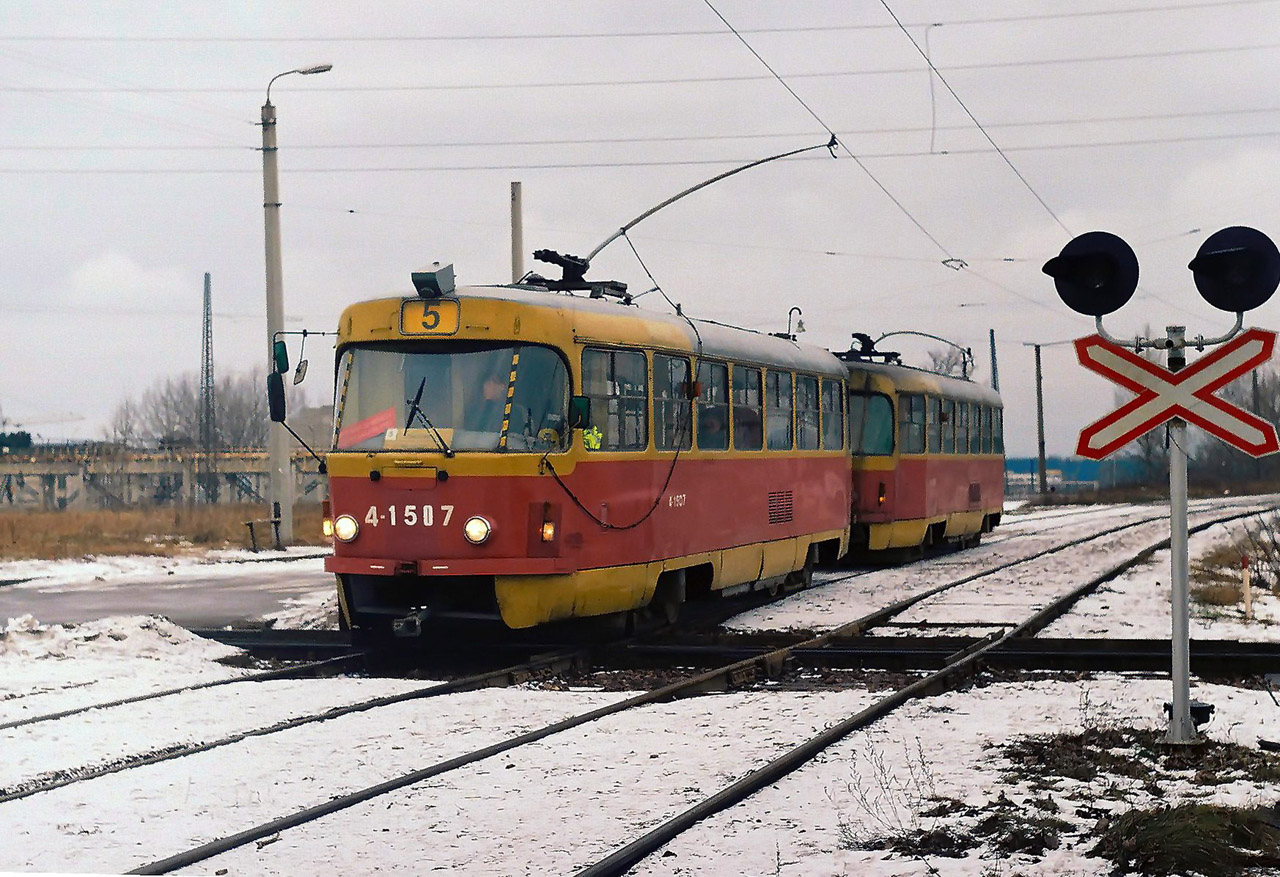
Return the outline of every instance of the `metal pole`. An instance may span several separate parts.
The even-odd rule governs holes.
[[[1189,674],[1189,619],[1187,489],[1186,422],[1175,418],[1169,425],[1171,442],[1170,457],[1172,622],[1171,630],[1173,699],[1167,742],[1176,743],[1187,743],[1195,741],[1196,731],[1190,715]]]
[[[996,346],[994,329],[989,329],[990,356],[991,372],[991,385],[993,390],[999,393],[999,380],[997,363]]]
[[[1190,714],[1189,652],[1188,515],[1186,439],[1187,425],[1183,419],[1175,418],[1169,422],[1170,443],[1171,591],[1172,624],[1171,628],[1173,696],[1167,742],[1178,744],[1193,743],[1196,738],[1196,729]],[[1168,365],[1170,372],[1178,372],[1185,364],[1184,327],[1169,326],[1167,332],[1170,343]]]
[[[512,283],[518,283],[524,275],[523,244],[522,215],[522,183],[518,181],[511,181],[511,255]]]
[[[1045,440],[1041,356],[1041,344],[1034,345],[1037,411],[1038,445],[1038,467],[1039,491],[1042,495],[1047,492],[1047,468]]]
[[[268,358],[268,368],[274,371],[275,366],[272,348],[277,334],[284,329],[279,196],[275,109],[268,98],[261,111],[262,129],[266,290]],[[289,437],[282,424],[271,422],[269,426],[268,456],[270,517],[280,520],[279,539],[284,544],[291,544],[293,539],[293,492]]]

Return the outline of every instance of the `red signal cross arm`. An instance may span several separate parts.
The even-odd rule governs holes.
[[[1244,332],[1175,373],[1097,335],[1074,341],[1080,364],[1137,394],[1134,399],[1081,431],[1076,454],[1091,459],[1101,459],[1155,427],[1178,416],[1256,458],[1280,451],[1275,426],[1214,395],[1219,389],[1272,358],[1276,333],[1254,328]]]

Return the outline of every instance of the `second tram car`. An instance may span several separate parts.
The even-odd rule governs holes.
[[[905,366],[896,361],[896,354],[854,350],[840,354],[848,369],[848,403],[852,468],[851,548],[857,555],[898,549],[921,550],[951,542],[965,548],[976,544],[1000,522],[1003,506],[1004,467],[1003,410],[998,392],[971,381]]]

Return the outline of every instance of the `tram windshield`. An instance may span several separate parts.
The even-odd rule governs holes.
[[[552,349],[543,346],[454,343],[405,347],[361,346],[346,349],[338,365],[335,416],[335,451],[413,450],[446,452],[542,452],[567,448],[568,379],[564,359]]]

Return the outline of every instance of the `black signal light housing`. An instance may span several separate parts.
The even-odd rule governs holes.
[[[1121,238],[1108,232],[1094,231],[1080,235],[1069,242],[1057,257],[1050,259],[1041,270],[1054,279],[1056,289],[1063,302],[1074,311],[1091,316],[1100,317],[1116,311],[1129,301],[1137,287],[1139,272],[1137,257],[1131,247]]]
[[[1238,313],[1254,309],[1266,302],[1280,285],[1280,251],[1268,236],[1252,228],[1234,225],[1214,233],[1202,245],[1188,267],[1193,273],[1197,289],[1206,302],[1218,309]]]

